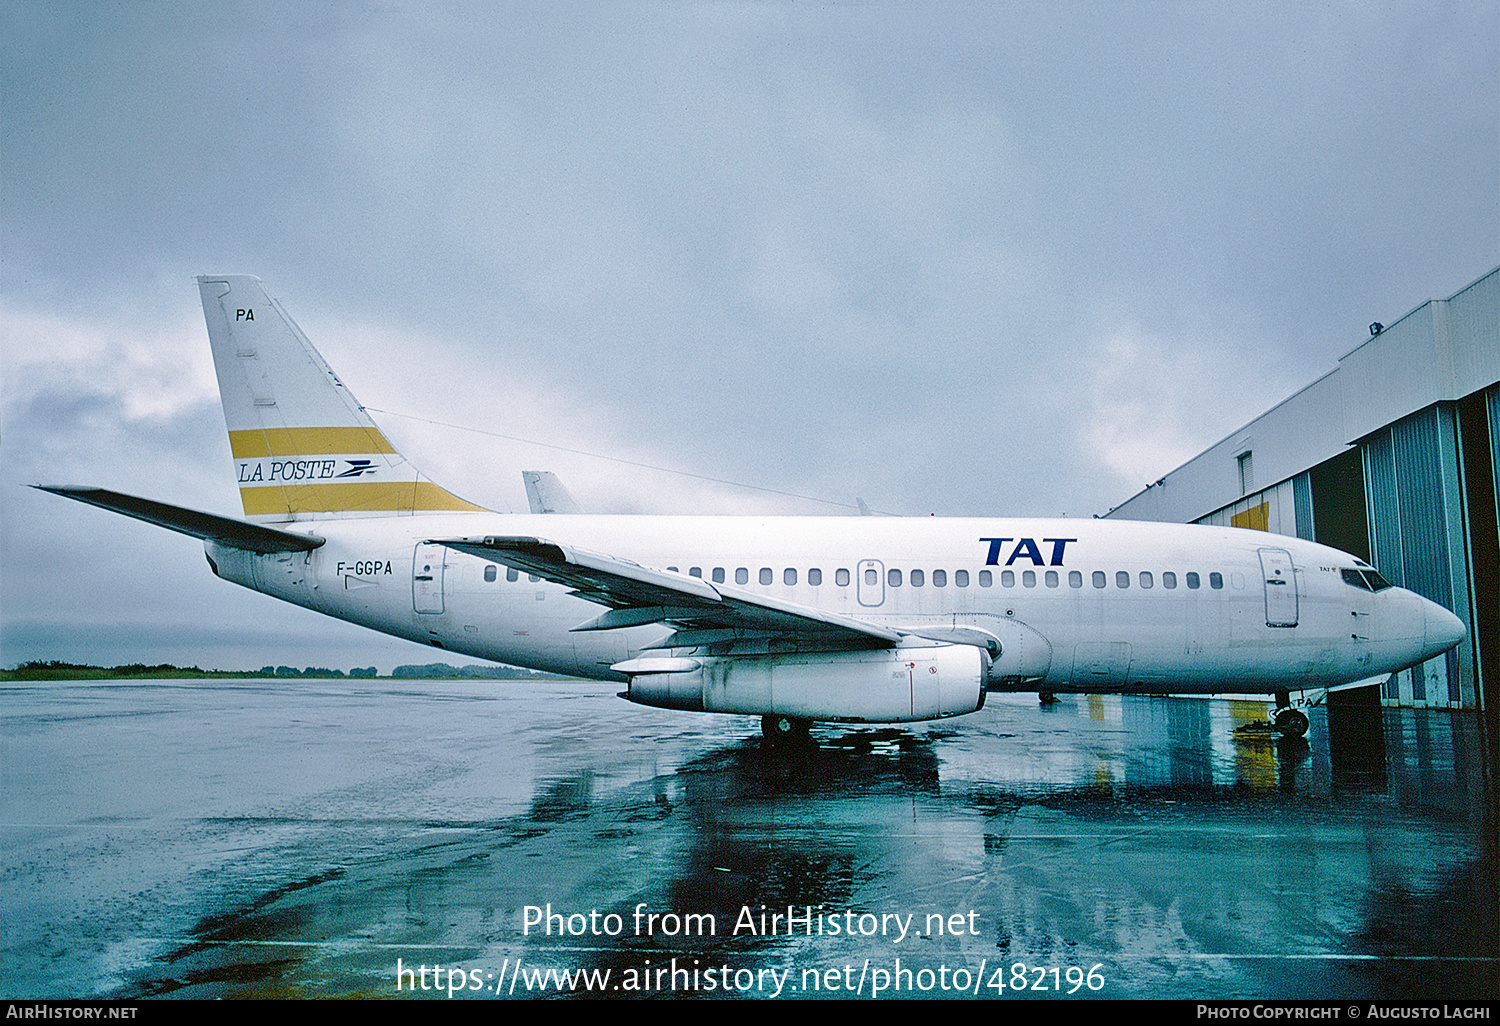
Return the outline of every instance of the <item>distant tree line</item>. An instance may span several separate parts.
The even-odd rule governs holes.
[[[52,660],[25,662],[12,669],[0,670],[0,680],[85,680],[131,678],[327,678],[373,679],[379,676],[377,667],[353,668],[347,671],[322,667],[263,666],[259,671],[236,671],[204,670],[196,666],[183,667],[164,663],[152,665],[137,663],[108,667]],[[487,666],[479,665],[459,667],[444,663],[397,666],[390,677],[402,679],[560,679],[553,675],[503,665]]]
[[[25,680],[69,679],[93,679],[103,677],[154,677],[189,674],[200,676],[213,671],[204,671],[195,666],[179,667],[172,664],[160,664],[150,665],[139,663],[126,664],[108,668],[86,664],[77,664],[63,661],[49,660],[23,663],[11,670],[0,671],[6,679]]]
[[[397,666],[391,673],[392,678],[414,679],[557,679],[552,675],[515,667],[499,665],[494,666],[476,665],[457,667],[444,663]]]

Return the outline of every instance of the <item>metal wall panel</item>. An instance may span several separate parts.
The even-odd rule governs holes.
[[[1486,396],[1488,410],[1492,460],[1491,465],[1494,478],[1497,503],[1500,503],[1500,383],[1489,388]],[[1497,505],[1497,512],[1500,512],[1500,505]]]
[[[1392,425],[1363,440],[1373,563],[1388,579],[1449,608],[1467,622],[1471,622],[1455,414],[1452,404],[1437,404]],[[1403,673],[1385,689],[1388,698],[1470,704],[1474,694],[1468,661],[1455,652]]]
[[[1367,516],[1370,529],[1371,563],[1393,584],[1405,586],[1398,517],[1399,501],[1395,469],[1395,458],[1390,432],[1388,428],[1365,440],[1362,446],[1367,498]]]
[[[1312,491],[1310,473],[1301,473],[1292,480],[1295,515],[1295,533],[1298,538],[1311,541],[1315,538]]]
[[[1438,406],[1430,408],[1391,426],[1390,431],[1395,461],[1403,586],[1452,609],[1454,592],[1447,552],[1448,514],[1450,508],[1443,485],[1443,449]]]
[[[1447,329],[1450,339],[1449,353],[1452,369],[1452,390],[1454,399],[1469,395],[1500,379],[1500,269],[1496,269],[1452,297],[1447,304]]]

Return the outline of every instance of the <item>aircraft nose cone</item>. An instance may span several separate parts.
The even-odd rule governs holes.
[[[1431,601],[1425,603],[1425,647],[1432,656],[1446,651],[1459,643],[1466,637],[1467,631],[1462,621],[1450,611]]]

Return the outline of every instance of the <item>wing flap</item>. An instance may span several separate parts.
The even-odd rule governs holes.
[[[468,538],[433,539],[434,543],[525,571],[549,581],[567,586],[583,597],[613,610],[574,629],[597,630],[662,622],[679,628],[682,647],[693,644],[692,637],[709,639],[789,637],[801,644],[834,647],[893,646],[901,640],[901,633],[870,622],[764,596],[712,584],[700,578],[646,566],[624,559],[575,548],[538,538],[489,536]]]

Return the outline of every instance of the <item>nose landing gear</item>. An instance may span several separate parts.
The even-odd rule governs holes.
[[[1277,691],[1275,695],[1276,709],[1273,715],[1273,728],[1286,737],[1301,737],[1306,734],[1309,724],[1307,716],[1299,710],[1290,707],[1290,697],[1288,691]]]

